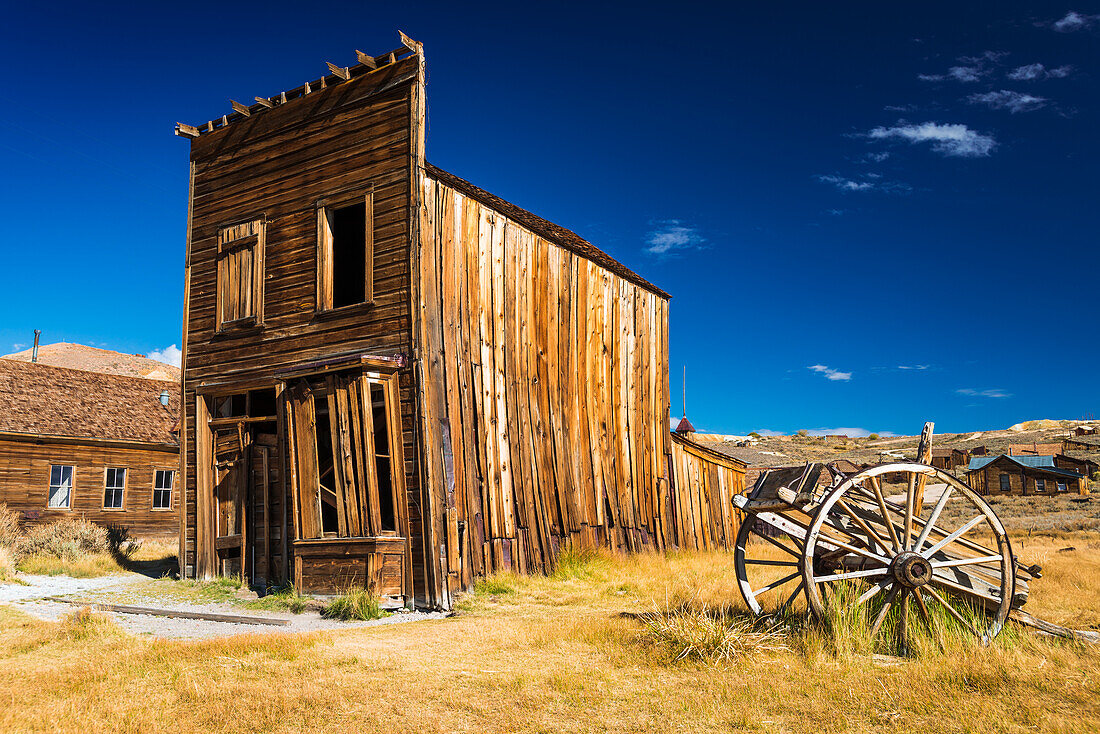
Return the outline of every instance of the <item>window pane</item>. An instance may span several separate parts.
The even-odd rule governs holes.
[[[48,506],[54,508],[66,508],[70,507],[73,470],[72,465],[51,465],[51,482],[48,497]]]

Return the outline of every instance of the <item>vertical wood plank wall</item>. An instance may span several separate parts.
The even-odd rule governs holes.
[[[623,551],[728,547],[737,528],[729,498],[742,489],[743,468],[719,465],[702,453],[675,447],[669,433],[668,300],[526,229],[484,204],[426,175],[421,178],[421,358],[425,366],[423,413],[426,479],[434,509],[425,533],[438,551],[440,581],[435,591],[443,605],[453,591],[468,587],[475,576],[506,568],[528,573],[551,568],[564,547],[602,547]],[[669,455],[678,476],[669,480]]]

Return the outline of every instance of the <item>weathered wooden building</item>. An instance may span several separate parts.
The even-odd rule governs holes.
[[[969,450],[952,447],[934,447],[932,450],[932,465],[937,468],[949,471],[953,471],[961,467],[967,467],[970,461],[971,455]]]
[[[967,483],[981,494],[991,495],[996,494],[1051,495],[1068,493],[1086,495],[1090,492],[1089,479],[1079,472],[1059,464],[1057,456],[1019,456],[1000,455],[993,457],[972,458],[967,473]]]
[[[673,439],[669,434],[668,294],[578,236],[425,162],[424,58],[420,45],[402,36],[403,46],[379,57],[357,52],[359,62],[286,92],[235,107],[234,113],[198,126],[176,126],[192,142],[184,348],[186,499],[180,514],[180,563],[189,578],[241,572],[256,584],[290,578],[301,589],[322,592],[366,584],[401,601],[443,608],[478,575],[501,569],[533,572],[548,569],[567,546],[592,546],[631,551],[732,546],[736,523],[728,497],[742,489],[743,466]]]
[[[0,358],[0,502],[19,513],[23,523],[30,525],[79,516],[99,524],[125,526],[138,538],[169,538],[177,535],[177,478],[179,466],[179,442],[175,429],[179,419],[179,383],[64,368]]]

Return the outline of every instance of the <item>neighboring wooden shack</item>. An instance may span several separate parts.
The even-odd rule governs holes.
[[[174,537],[178,531],[176,481],[179,464],[179,443],[175,433],[180,404],[178,383],[56,367],[0,358],[0,502],[19,512],[24,524],[37,524],[69,517],[82,517],[99,524],[125,526],[138,538]]]
[[[1058,460],[1066,457],[1046,456],[1011,456],[1002,454],[994,457],[972,458],[967,473],[967,483],[981,494],[991,495],[997,494],[1049,495],[1070,493],[1084,495],[1089,494],[1089,480],[1079,472],[1059,464]]]
[[[968,467],[971,455],[969,450],[952,447],[933,447],[932,452],[932,466],[947,471],[954,471],[961,467]]]
[[[1028,443],[1010,444],[1008,448],[1008,455],[1013,456],[1048,456],[1057,454],[1062,451],[1063,447],[1062,442],[1050,443],[1034,443]]]
[[[727,517],[731,495],[742,490],[743,466],[676,443],[669,433],[668,294],[571,232],[425,162],[424,58],[419,44],[402,36],[402,47],[347,68],[329,64],[331,74],[199,126],[177,125],[177,132],[192,139],[186,278],[184,361],[186,501],[181,508],[180,561],[186,578],[240,573],[255,584],[291,580],[301,590],[331,591],[362,584],[405,603],[444,608],[479,575],[499,570],[546,571],[568,546],[632,551],[727,546],[736,520]]]

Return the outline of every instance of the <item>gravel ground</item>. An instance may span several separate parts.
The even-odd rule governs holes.
[[[46,600],[46,597],[63,597],[90,604],[99,603],[120,604],[178,611],[225,614],[287,620],[287,626],[236,623],[174,618],[149,615],[105,612],[121,628],[133,634],[175,639],[204,639],[242,634],[290,634],[322,630],[341,630],[443,618],[447,614],[435,612],[398,612],[384,619],[356,622],[346,622],[324,619],[316,612],[308,612],[297,615],[285,612],[256,612],[228,603],[197,604],[174,601],[167,603],[150,596],[132,592],[131,586],[150,579],[137,573],[86,579],[80,579],[63,576],[22,575],[18,576],[26,585],[0,583],[0,601],[41,619],[56,621],[82,606]]]

